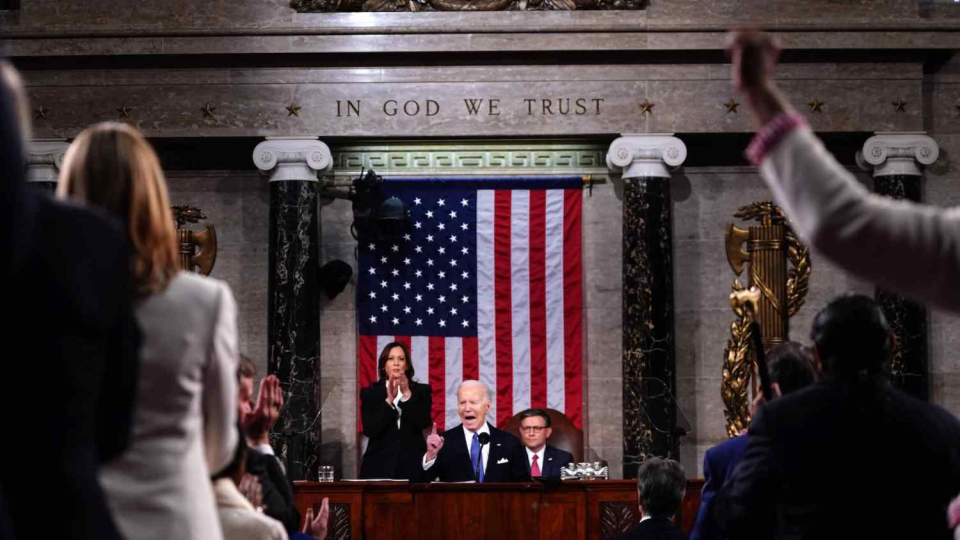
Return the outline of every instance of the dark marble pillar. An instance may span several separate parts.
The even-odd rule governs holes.
[[[319,459],[320,437],[319,287],[317,275],[319,264],[319,219],[317,171],[329,168],[332,162],[329,149],[314,138],[270,138],[255,149],[254,160],[259,168],[270,172],[268,315],[268,372],[280,378],[285,401],[280,420],[271,434],[271,442],[286,466],[288,476],[294,480],[315,479]]]
[[[56,191],[58,176],[64,157],[69,145],[64,139],[35,139],[28,142],[27,147],[27,169],[26,180],[28,185],[32,188],[46,192],[52,196]]]
[[[937,159],[938,149],[933,139],[922,134],[910,133],[879,133],[867,141],[857,160],[864,169],[873,171],[876,193],[896,199],[918,202],[922,201],[922,173],[918,164],[929,165]],[[927,400],[929,396],[928,319],[926,307],[921,304],[911,301],[893,291],[877,288],[875,295],[896,337],[897,345],[889,369],[890,382],[896,387],[920,399]]]
[[[623,317],[622,397],[623,401],[623,478],[635,478],[640,464],[650,456],[679,458],[679,432],[677,428],[673,282],[671,206],[668,165],[676,167],[686,158],[686,148],[678,138],[660,135],[631,135],[615,140],[608,153],[608,166],[621,169],[624,186],[623,209],[623,259],[622,263]]]

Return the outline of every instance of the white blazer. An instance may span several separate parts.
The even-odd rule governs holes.
[[[821,141],[806,127],[792,132],[776,145],[763,160],[760,167],[761,174],[798,234],[807,244],[847,271],[918,300],[955,311],[960,310],[960,288],[955,285],[960,272],[960,208],[947,209],[895,200],[868,192],[824,147]]]
[[[217,508],[223,530],[225,540],[288,540],[288,535],[282,523],[264,514],[257,512],[246,498],[240,493],[231,479],[221,477],[214,484]]]
[[[219,540],[222,536],[210,477],[229,463],[236,447],[238,338],[236,304],[229,288],[224,282],[181,271],[166,289],[141,301],[136,308],[136,316],[142,332],[141,360],[130,448],[117,459],[101,469],[100,478],[113,514],[123,535],[131,539]]]

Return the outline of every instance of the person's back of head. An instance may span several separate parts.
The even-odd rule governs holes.
[[[815,316],[810,336],[814,343],[826,377],[837,382],[857,382],[879,375],[892,353],[892,340],[889,326],[878,304],[872,299],[864,295],[848,294],[834,299]]]
[[[685,492],[686,482],[685,472],[681,464],[674,460],[659,458],[648,458],[640,467],[638,473],[638,493],[639,501],[645,515],[657,518],[671,518],[679,508]]]
[[[771,348],[766,355],[771,381],[778,384],[781,394],[785,395],[799,390],[816,382],[817,376],[814,364],[814,358],[811,350],[795,342],[785,342]]]
[[[157,156],[148,142],[136,129],[126,124],[114,122],[104,122],[85,129],[72,143],[65,156],[58,183],[57,196],[74,202],[100,208],[124,223],[132,249],[131,264],[134,286],[138,294],[145,295],[162,291],[179,270],[179,259],[176,228],[170,206],[167,187]]]

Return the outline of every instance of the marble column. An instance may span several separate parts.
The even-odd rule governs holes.
[[[314,137],[269,137],[255,148],[253,158],[257,168],[270,173],[268,313],[268,372],[280,378],[285,401],[280,420],[271,434],[271,443],[286,466],[288,476],[293,480],[314,479],[318,463],[320,440],[319,398],[320,386],[319,342],[319,241],[318,172],[332,168],[332,156],[328,147]]]
[[[52,195],[56,189],[58,177],[66,151],[69,147],[69,143],[62,139],[34,139],[27,142],[27,169],[26,180],[29,185]]]
[[[615,172],[621,172],[624,185],[623,208],[623,292],[622,296],[623,326],[622,386],[623,396],[623,478],[635,478],[640,464],[650,456],[679,458],[679,439],[676,427],[677,407],[674,397],[676,393],[671,204],[669,180],[670,170],[682,164],[687,153],[684,143],[670,134],[625,134],[612,143],[607,153],[607,165]]]
[[[857,153],[857,161],[861,168],[873,172],[876,193],[896,199],[920,202],[922,198],[922,176],[921,165],[929,165],[936,161],[940,150],[934,140],[922,132],[890,132],[877,134],[867,140],[861,151]],[[894,291],[876,288],[875,298],[881,306],[893,332],[896,336],[897,346],[889,369],[891,382],[894,386],[920,399],[928,400],[929,371],[927,325],[928,315],[925,306],[908,300]]]

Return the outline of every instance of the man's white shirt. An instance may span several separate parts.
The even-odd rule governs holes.
[[[469,456],[473,440],[474,432],[469,431],[464,425],[463,431],[465,438],[466,446]],[[486,471],[489,452],[490,443],[481,446],[481,451],[483,470]],[[423,469],[427,470],[435,463],[436,458],[430,461],[426,461],[426,455],[423,456]],[[490,434],[489,426],[485,421],[477,432],[477,434],[485,433]]]

